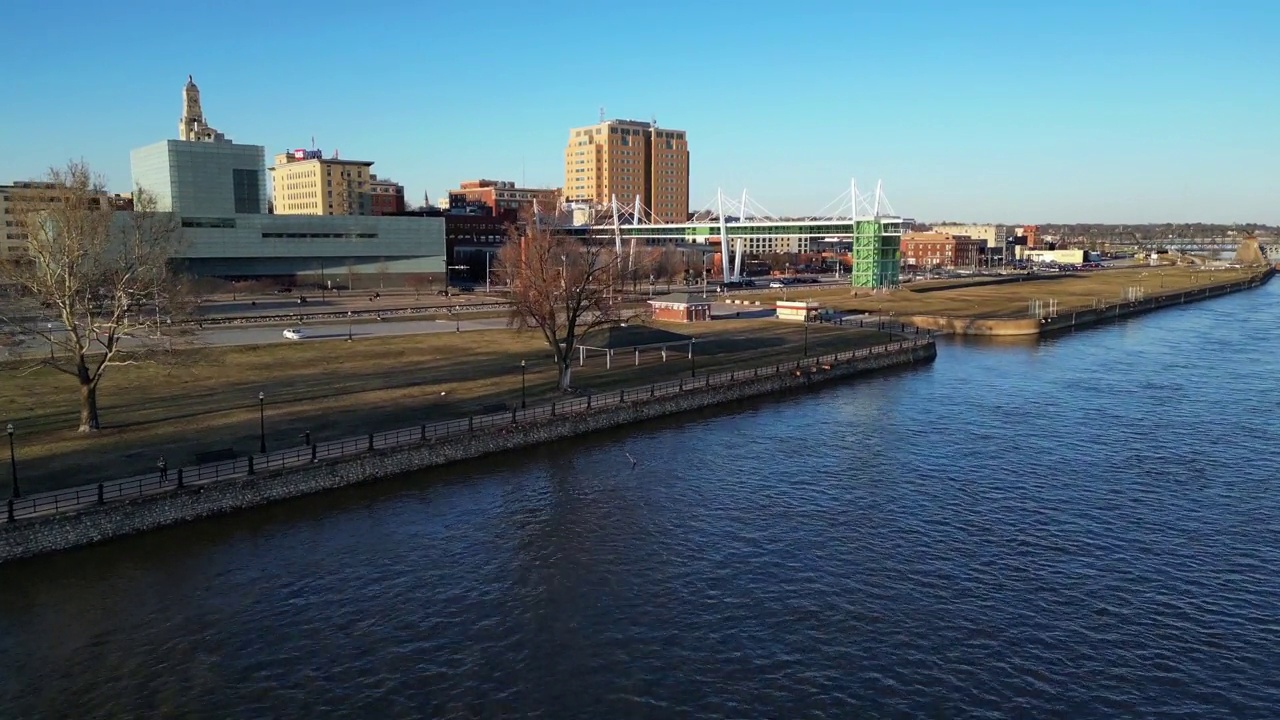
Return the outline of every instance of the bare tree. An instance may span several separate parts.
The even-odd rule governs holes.
[[[154,198],[141,189],[135,191],[133,213],[115,213],[106,201],[105,182],[83,162],[71,162],[64,168],[51,169],[43,198],[15,198],[14,216],[29,236],[24,256],[0,269],[5,279],[52,312],[54,322],[36,324],[35,334],[49,343],[50,357],[37,363],[77,378],[80,398],[79,432],[99,430],[98,389],[110,366],[145,361],[148,352],[166,346],[165,338],[174,313],[181,311],[179,279],[169,272],[168,263],[178,246],[180,228],[174,216],[156,212]]]
[[[378,263],[377,270],[379,277],[379,290],[385,290],[385,276],[389,270],[389,266],[385,259],[383,259]]]
[[[510,288],[512,308],[510,323],[518,329],[538,329],[552,351],[559,375],[560,390],[570,390],[572,356],[580,337],[594,329],[614,324],[621,319],[611,286],[618,272],[620,257],[601,244],[587,244],[547,227],[527,226],[523,234],[513,229],[507,243],[497,252],[497,273]]]
[[[426,274],[419,273],[410,275],[405,280],[406,286],[415,291],[415,300],[420,299],[420,294],[423,289],[429,290],[432,284],[432,278]]]

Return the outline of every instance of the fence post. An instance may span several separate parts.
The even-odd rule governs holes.
[[[552,404],[551,403],[550,415],[553,416],[555,415],[556,403],[554,400]]]
[[[655,396],[655,386],[651,383],[650,390],[650,398],[656,397]]]
[[[709,387],[710,383],[711,376],[706,374],[705,379],[705,384],[704,382],[705,387]]]
[[[469,415],[468,420],[468,431],[473,433],[474,429],[474,417]]]
[[[101,505],[106,503],[105,502],[104,483],[100,482],[97,485],[97,504]]]
[[[420,441],[425,442],[427,438],[426,435],[426,423],[420,425]]]
[[[368,436],[368,450],[370,451],[374,450],[374,434],[370,433]]]
[[[683,391],[683,379],[680,379],[679,382],[679,391]]]
[[[253,457],[251,454],[248,458],[248,464],[247,475],[251,476],[255,474]]]
[[[511,424],[514,425],[517,423],[517,410],[513,407],[511,411]]]
[[[9,523],[15,522],[14,509],[14,500],[12,497],[7,500],[7,519]]]
[[[177,482],[176,488],[180,489],[184,487],[184,481],[183,470],[180,466],[177,471],[176,484]],[[314,445],[313,450],[314,452]]]
[[[311,453],[311,459],[310,457],[311,462],[316,462],[318,453],[316,444],[312,444],[310,447]]]
[[[623,389],[619,391],[619,404],[623,404],[625,401],[625,389]]]
[[[588,393],[587,398],[586,407],[587,409],[591,409],[592,405],[592,395]]]

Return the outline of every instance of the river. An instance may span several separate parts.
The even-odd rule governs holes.
[[[666,420],[521,453],[330,493],[0,568],[0,717],[314,718],[321,717],[600,718],[1106,717],[1275,718],[1280,711],[1280,481],[1277,477],[1280,284],[1035,342],[944,341],[935,364]]]

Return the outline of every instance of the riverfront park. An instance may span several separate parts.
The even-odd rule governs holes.
[[[30,370],[15,360],[0,371],[0,403],[18,428],[15,439],[22,491],[30,494],[153,471],[162,455],[171,468],[195,462],[198,454],[228,448],[241,455],[258,452],[261,423],[270,450],[303,444],[305,433],[318,442],[480,414],[495,408],[547,402],[564,396],[556,390],[556,370],[541,334],[470,321],[465,331],[366,337],[344,343],[348,323],[320,326],[328,329],[307,341],[178,349],[158,363],[116,366],[104,382],[99,399],[104,429],[92,435],[75,433],[79,401],[73,379],[45,368]],[[1147,295],[1239,282],[1245,271],[1234,269],[1196,269],[1169,267],[1120,269],[980,286],[965,280],[922,283],[889,292],[852,291],[849,287],[793,286],[785,291],[737,294],[744,318],[725,316],[704,323],[651,325],[697,337],[694,360],[680,347],[670,347],[665,362],[657,348],[641,351],[638,365],[630,351],[616,354],[609,369],[601,352],[590,353],[583,367],[574,362],[573,383],[578,392],[597,393],[687,377],[693,372],[756,367],[888,342],[893,337],[877,330],[879,323],[914,315],[948,315],[958,317],[1025,317],[1030,300],[1056,298],[1060,311],[1117,302],[1135,286]],[[866,327],[790,323],[766,316],[772,301],[810,299],[827,309],[861,319]],[[268,311],[279,299],[262,298]]]

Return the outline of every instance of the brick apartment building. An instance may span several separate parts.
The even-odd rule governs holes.
[[[463,181],[457,189],[448,192],[448,206],[451,212],[467,212],[475,214],[484,214],[487,207],[488,214],[497,216],[511,210],[517,217],[526,217],[532,212],[535,201],[544,211],[554,206],[558,202],[560,191],[556,189],[520,188],[510,181],[481,180]]]
[[[941,232],[913,232],[903,234],[901,241],[901,253],[903,261],[909,267],[929,268],[934,267],[968,267],[978,265],[980,249],[985,245],[984,241],[967,236]]]

